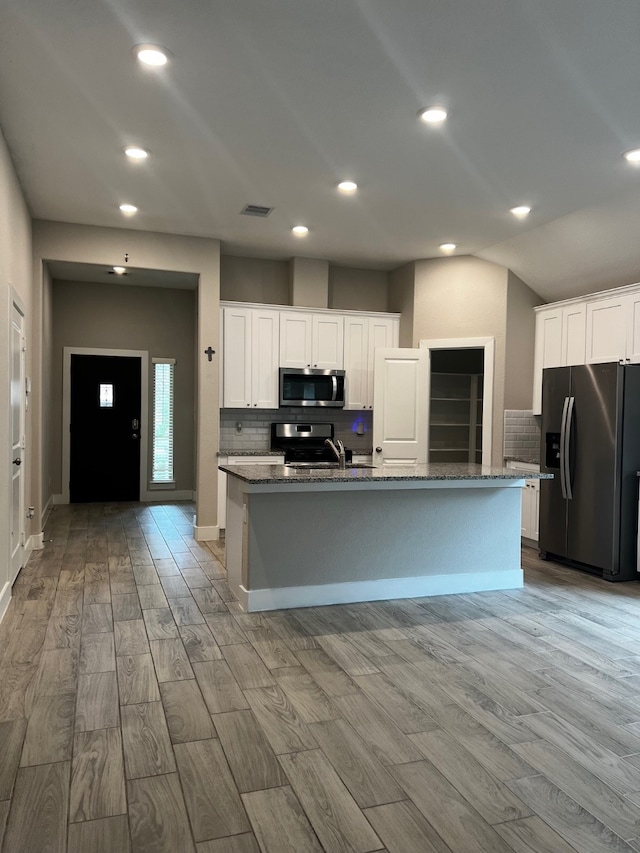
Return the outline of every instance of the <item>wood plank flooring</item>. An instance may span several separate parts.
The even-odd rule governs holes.
[[[429,853],[598,853],[640,850],[640,584],[614,584],[538,559],[536,551],[522,549],[525,588],[518,590],[250,614],[243,613],[227,587],[222,543],[201,544],[192,539],[192,503],[159,505],[122,504],[55,506],[46,525],[44,550],[34,554],[17,579],[10,607],[0,626],[0,850],[4,853]]]

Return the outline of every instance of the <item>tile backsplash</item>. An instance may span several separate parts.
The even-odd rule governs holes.
[[[220,414],[220,447],[222,451],[268,450],[270,446],[270,428],[272,422],[328,422],[334,424],[336,437],[341,439],[347,447],[358,453],[372,453],[372,410],[349,410],[313,408],[303,411],[298,408],[281,408],[275,410],[221,409]],[[357,434],[358,425],[361,425],[362,435]]]
[[[539,461],[540,447],[540,417],[533,414],[531,410],[504,410],[504,457],[517,457],[523,460]]]

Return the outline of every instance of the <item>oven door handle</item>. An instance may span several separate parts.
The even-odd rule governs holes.
[[[334,375],[331,376],[332,384],[332,401],[337,401],[338,388],[338,384],[337,377]]]

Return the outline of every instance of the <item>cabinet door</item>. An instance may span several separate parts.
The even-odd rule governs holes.
[[[223,404],[225,408],[244,408],[251,405],[251,341],[252,337],[251,320],[252,316],[251,309],[239,308],[224,308],[224,342],[223,369],[224,377]]]
[[[366,408],[372,408],[374,395],[374,373],[375,351],[380,348],[397,348],[398,344],[398,323],[394,319],[380,318],[370,318],[369,323],[368,346],[368,391],[366,403]]]
[[[278,390],[279,326],[280,317],[278,311],[253,309],[252,324],[252,370],[251,395],[252,407],[271,409],[278,408],[279,399]]]
[[[279,363],[281,367],[288,367],[301,368],[310,367],[312,363],[311,357],[312,353],[311,343],[312,339],[312,314],[293,312],[280,312],[280,356]]]
[[[530,538],[536,541],[539,539],[539,513],[540,491],[540,480],[533,480],[531,490],[532,495],[531,502],[531,515]]]
[[[542,372],[544,368],[562,366],[562,327],[563,321],[561,308],[537,312],[536,317],[534,367],[533,400],[532,406],[534,414],[541,414],[542,392]]]
[[[526,481],[522,493],[521,529],[521,537],[530,538],[531,508],[531,490],[529,486],[529,481]]]
[[[625,312],[627,319],[626,352],[626,358],[633,363],[640,363],[640,293],[627,295],[625,298],[626,303]]]
[[[574,304],[563,308],[562,323],[562,366],[579,365],[585,364],[586,335],[586,304]]]
[[[346,399],[345,408],[362,410],[370,406],[369,389],[372,384],[369,374],[373,372],[369,357],[369,321],[367,317],[346,316],[344,331],[344,367],[346,374]]]
[[[595,363],[620,361],[626,357],[626,345],[627,323],[625,315],[625,297],[603,299],[588,303],[586,307],[587,320],[586,331],[586,363]]]
[[[312,314],[312,367],[320,369],[344,369],[344,316],[340,315],[334,316],[322,314]]]

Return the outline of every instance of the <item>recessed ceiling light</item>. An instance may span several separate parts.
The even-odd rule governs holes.
[[[441,106],[432,106],[421,110],[418,114],[422,121],[431,124],[436,124],[444,121],[447,117],[447,110]]]
[[[139,61],[149,66],[160,67],[167,64],[171,54],[167,49],[157,45],[147,44],[142,44],[134,46],[134,51]]]
[[[519,218],[524,218],[530,213],[531,209],[529,206],[523,205],[514,207],[509,210],[513,215]]]
[[[297,225],[292,228],[292,232],[299,237],[303,237],[307,235],[309,230],[307,226],[301,225]]]
[[[623,157],[629,162],[635,164],[640,163],[640,148],[632,149],[628,151],[624,152]]]
[[[342,192],[347,194],[355,192],[357,189],[357,183],[349,180],[344,180],[346,181],[341,181],[338,185],[338,189]]]
[[[113,268],[113,272],[118,275],[122,275],[126,273],[126,268],[122,266],[114,266]]]
[[[442,252],[448,253],[452,252],[457,248],[457,244],[453,243],[444,243],[439,245],[439,247]]]
[[[149,155],[149,151],[143,148],[135,146],[129,146],[124,149],[126,156],[135,161],[141,161],[146,159]]]
[[[124,214],[128,215],[132,215],[136,213],[138,209],[134,204],[124,203],[119,206],[120,211]]]

